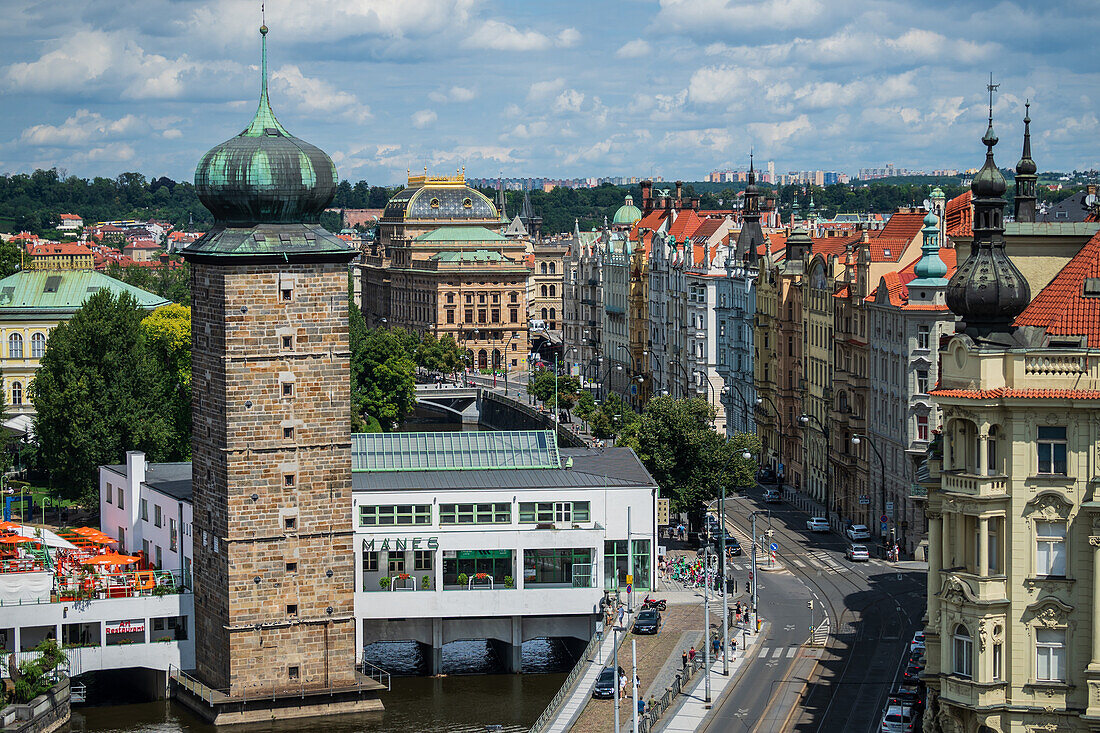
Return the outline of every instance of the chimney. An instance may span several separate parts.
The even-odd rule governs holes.
[[[128,531],[131,536],[130,547],[140,542],[140,534],[138,530],[140,519],[140,485],[145,481],[147,464],[144,451],[126,451],[127,501],[126,509],[130,518],[130,527]]]
[[[651,180],[641,181],[640,188],[643,207],[642,207],[643,215],[648,214],[653,209],[652,200],[652,188],[653,184]]]
[[[683,182],[679,180],[675,182],[675,199],[677,204],[677,208],[680,208],[680,202],[682,201],[683,187]]]
[[[691,199],[691,208],[697,211],[699,210],[700,202],[700,197],[696,196]]]

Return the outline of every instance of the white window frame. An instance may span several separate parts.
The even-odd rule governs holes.
[[[952,674],[967,679],[973,679],[973,639],[966,627],[960,624],[956,626],[953,635],[952,660]],[[960,628],[965,635],[960,635]]]
[[[1067,651],[1066,646],[1066,628],[1052,628],[1035,627],[1035,645],[1036,649],[1035,660],[1035,679],[1039,681],[1058,682],[1064,682],[1066,678]]]
[[[1035,563],[1036,575],[1040,577],[1066,577],[1066,572],[1068,565],[1068,548],[1066,540],[1067,526],[1066,521],[1035,521]]]

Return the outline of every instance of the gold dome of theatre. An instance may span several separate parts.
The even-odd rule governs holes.
[[[500,215],[496,207],[489,198],[466,184],[464,170],[459,169],[454,176],[429,176],[426,167],[423,175],[409,176],[407,186],[391,198],[384,209],[383,220],[396,221],[425,220],[436,222],[443,221],[464,221],[499,222]]]

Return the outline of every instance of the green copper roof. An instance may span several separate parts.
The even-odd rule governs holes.
[[[349,260],[357,255],[358,251],[317,224],[263,224],[253,227],[234,227],[216,226],[201,238],[180,251],[185,258],[203,258],[212,257],[229,258],[262,257],[276,260],[304,256],[333,258]]]
[[[126,293],[133,297],[142,308],[152,309],[169,304],[170,301],[93,270],[34,270],[18,272],[0,280],[0,320],[15,313],[40,312],[44,314],[66,315],[75,312],[93,294],[106,287],[116,296]]]
[[[631,225],[642,219],[642,212],[633,203],[632,196],[628,195],[625,198],[625,203],[617,209],[613,217],[612,223],[616,225]]]
[[[232,225],[249,225],[261,223],[314,223],[334,196],[338,180],[336,169],[330,158],[319,148],[292,135],[277,120],[270,106],[267,86],[266,27],[262,27],[263,62],[260,100],[254,118],[242,132],[208,151],[198,164],[195,175],[196,190],[202,203],[213,213],[216,222]]]
[[[560,468],[561,464],[554,433],[550,431],[494,431],[486,432],[373,433],[352,435],[352,472],[451,470],[483,470]]]
[[[414,241],[419,242],[504,242],[508,240],[499,233],[483,227],[442,227],[418,236]]]
[[[432,260],[446,262],[501,262],[510,260],[498,252],[483,249],[479,249],[474,251],[465,251],[459,252],[451,251],[438,253],[428,258]]]

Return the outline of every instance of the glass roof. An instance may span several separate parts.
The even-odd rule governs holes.
[[[560,468],[561,464],[554,434],[550,431],[493,431],[487,432],[364,433],[353,434],[353,472],[439,470],[478,470]]]

